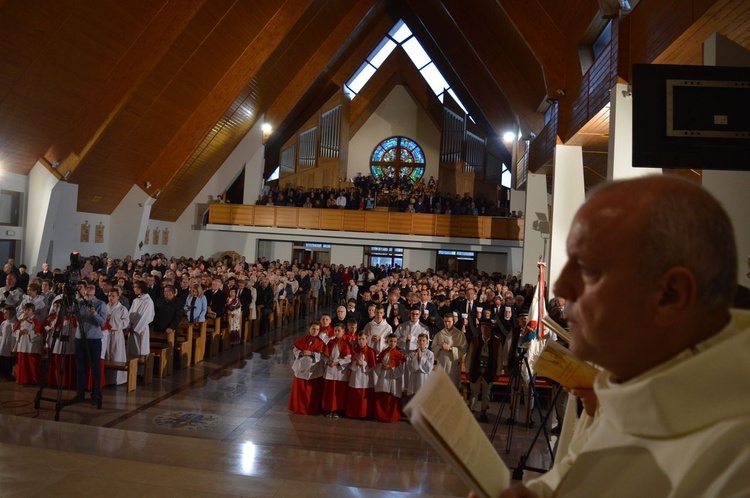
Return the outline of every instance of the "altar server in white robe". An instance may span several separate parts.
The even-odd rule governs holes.
[[[128,357],[147,356],[150,352],[150,333],[149,326],[154,318],[154,304],[147,292],[147,284],[143,281],[136,281],[134,284],[134,292],[136,296],[131,305],[129,317],[130,322],[129,327],[130,333],[128,341]]]
[[[129,312],[120,302],[120,294],[118,288],[112,288],[108,293],[107,316],[106,326],[109,327],[102,336],[108,336],[107,348],[102,347],[106,360],[110,361],[123,362],[127,361],[127,353],[123,331],[128,328],[130,321]],[[119,385],[127,382],[127,371],[112,371],[110,370],[106,372],[106,380],[107,384],[115,384]]]

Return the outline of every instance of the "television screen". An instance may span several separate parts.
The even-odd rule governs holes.
[[[633,167],[721,170],[750,170],[750,68],[637,64],[633,68]]]

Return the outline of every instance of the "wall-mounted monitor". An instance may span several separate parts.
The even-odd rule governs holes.
[[[640,167],[680,169],[731,170],[750,170],[750,68],[643,64],[635,64],[633,68],[632,94],[633,98],[633,166]]]

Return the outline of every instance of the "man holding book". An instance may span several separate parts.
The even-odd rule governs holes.
[[[555,295],[565,298],[572,355],[603,367],[593,385],[599,407],[591,424],[578,430],[566,454],[559,456],[554,467],[542,477],[507,490],[502,496],[739,496],[750,490],[750,377],[746,371],[750,358],[750,312],[730,309],[737,283],[737,254],[731,222],[718,201],[700,187],[674,177],[658,176],[611,183],[595,191],[574,217],[567,243],[568,260],[554,286]],[[622,295],[641,295],[639,313],[622,304]]]

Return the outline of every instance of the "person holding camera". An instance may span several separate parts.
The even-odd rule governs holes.
[[[92,284],[87,284],[85,298],[80,302],[79,315],[81,325],[76,332],[75,343],[76,373],[76,401],[83,401],[86,387],[87,361],[91,366],[92,385],[91,404],[101,407],[102,400],[101,383],[101,365],[100,361],[102,350],[102,326],[106,323],[107,309],[105,303],[95,297],[96,287]]]

